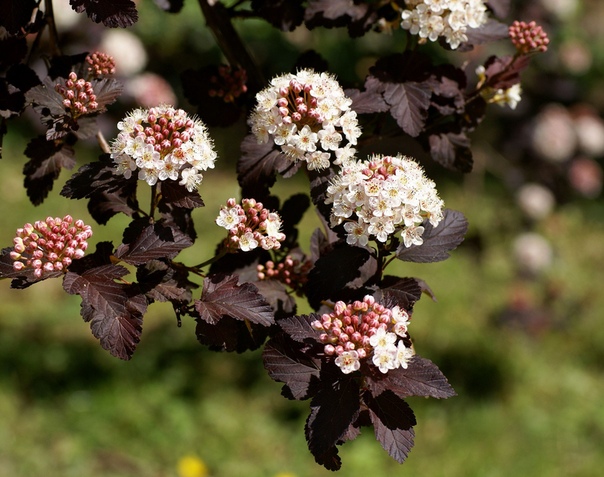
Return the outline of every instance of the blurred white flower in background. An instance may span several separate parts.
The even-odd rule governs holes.
[[[540,220],[550,215],[554,208],[556,203],[554,195],[548,188],[536,183],[527,183],[518,190],[516,198],[520,209],[530,218],[534,220]]]
[[[577,137],[573,120],[566,108],[558,104],[553,103],[548,105],[536,116],[532,133],[532,146],[534,151],[544,159],[551,162],[560,163],[569,160],[573,155],[576,149],[577,143]]]
[[[162,104],[177,104],[177,99],[172,87],[164,78],[154,73],[147,72],[130,78],[126,83],[125,92],[133,98],[137,105],[148,108]]]
[[[98,50],[103,52],[113,57],[116,65],[117,75],[124,77],[130,77],[142,71],[147,64],[148,56],[140,39],[135,35],[126,30],[120,29],[108,29],[104,35]]]
[[[549,241],[540,234],[533,232],[527,232],[517,236],[513,243],[513,255],[518,268],[523,272],[535,275],[544,271],[552,266],[554,253]]]

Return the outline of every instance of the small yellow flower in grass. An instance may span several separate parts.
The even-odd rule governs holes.
[[[198,457],[191,455],[187,455],[180,459],[177,466],[178,470],[178,477],[205,477],[209,475],[208,469],[204,461]]]
[[[297,477],[296,474],[289,472],[280,472],[274,475],[276,476],[273,477]]]

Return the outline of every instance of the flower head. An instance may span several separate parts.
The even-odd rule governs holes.
[[[406,247],[422,243],[421,236],[425,228],[420,225],[427,218],[435,228],[443,217],[443,202],[438,196],[434,182],[426,177],[422,168],[413,159],[402,156],[391,157],[377,155],[364,162],[350,162],[343,167],[327,189],[326,203],[332,203],[331,226],[344,222],[344,228],[347,233],[347,242],[352,245],[366,245],[369,238],[374,238],[381,242],[386,242],[389,236],[400,231]]]
[[[409,360],[414,354],[413,348],[407,346],[403,339],[406,335],[409,316],[405,310],[397,306],[389,308],[375,302],[374,298],[366,295],[362,301],[356,301],[348,305],[340,301],[336,302],[333,312],[322,315],[320,320],[316,320],[311,324],[313,328],[321,332],[320,339],[325,344],[324,349],[325,354],[329,356],[336,356],[335,363],[343,373],[348,374],[360,369],[361,363],[365,361],[369,362],[382,373],[386,373],[391,369],[402,367],[406,368]]]
[[[88,246],[87,240],[92,236],[92,229],[81,220],[74,221],[72,217],[68,215],[62,218],[55,218],[49,217],[44,221],[36,221],[33,225],[29,223],[18,229],[13,240],[14,246],[9,256],[14,260],[12,268],[16,271],[20,271],[26,268],[33,268],[34,276],[39,279],[46,273],[65,271],[74,259],[82,258]]]
[[[227,201],[226,206],[222,206],[215,223],[228,231],[228,236],[225,240],[225,245],[228,251],[234,252],[238,250],[247,251],[253,250],[259,246],[265,250],[279,249],[282,241],[285,240],[285,235],[280,231],[282,223],[278,214],[264,208],[263,204],[252,199],[243,199],[240,206],[235,199],[231,198]]]
[[[355,151],[349,147],[356,144],[360,133],[356,113],[350,109],[352,101],[348,98],[334,77],[326,73],[316,73],[310,70],[302,70],[295,74],[289,74],[273,78],[270,86],[256,95],[257,105],[248,121],[254,134],[260,143],[271,141],[276,145],[293,161],[301,160],[306,162],[309,169],[322,169],[328,167],[331,160],[351,157]]]
[[[509,28],[509,35],[518,52],[522,54],[527,54],[533,52],[545,52],[549,43],[549,39],[547,35],[543,30],[541,26],[537,25],[536,22],[532,21],[528,23],[521,21],[514,21]]]
[[[115,62],[113,57],[101,52],[94,52],[87,55],[85,61],[89,64],[88,71],[89,76],[93,78],[101,78],[115,74]]]
[[[304,286],[308,280],[308,274],[313,265],[312,261],[307,259],[303,256],[299,259],[288,254],[284,259],[276,263],[270,260],[263,264],[257,265],[257,275],[259,280],[264,280],[271,279],[280,281],[294,290],[300,296],[302,296]]]
[[[185,111],[165,105],[146,109],[135,109],[117,125],[120,132],[111,146],[111,156],[117,166],[117,172],[129,178],[134,170],[138,170],[138,178],[145,181],[150,185],[154,185],[157,181],[174,180],[191,192],[197,189],[203,178],[202,171],[213,168],[216,157],[212,141],[208,136],[206,127],[200,120],[189,117]]]
[[[78,78],[75,72],[71,72],[66,80],[61,79],[55,86],[55,89],[63,98],[62,104],[74,119],[86,114],[94,112],[98,109],[98,102],[91,83],[82,78]]]
[[[405,0],[407,7],[401,14],[401,27],[414,35],[419,35],[420,39],[434,41],[442,37],[452,49],[458,48],[460,44],[468,40],[466,33],[469,28],[477,28],[487,22],[487,9],[484,0]]]

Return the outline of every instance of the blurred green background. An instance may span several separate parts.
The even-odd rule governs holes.
[[[598,26],[604,21],[604,8],[598,1],[514,2],[515,19],[538,18],[552,39],[550,51],[536,59],[523,78],[524,97],[517,110],[489,109],[489,117],[473,137],[476,165],[473,173],[463,177],[424,161],[447,207],[462,211],[471,222],[467,240],[446,262],[421,265],[395,263],[388,273],[425,279],[438,301],[424,297],[415,307],[411,330],[417,353],[437,363],[459,394],[446,401],[408,399],[417,416],[415,448],[402,466],[393,461],[375,440],[371,429],[341,448],[342,476],[504,477],[511,476],[597,476],[604,467],[604,312],[604,203],[601,198],[604,94],[600,84],[604,66],[604,40]],[[145,476],[285,477],[322,476],[332,474],[315,464],[305,444],[303,429],[309,403],[287,401],[263,370],[259,351],[242,355],[208,352],[197,343],[190,318],[179,329],[170,306],[154,303],[146,316],[141,344],[130,362],[117,361],[102,350],[80,317],[78,297],[64,294],[59,280],[49,280],[25,290],[11,290],[6,280],[0,286],[0,475],[20,477]],[[282,36],[262,22],[237,23],[268,77],[290,69],[301,50],[316,47],[343,81],[358,82],[378,53],[396,50],[402,36],[372,33],[351,44],[340,31],[300,29]],[[130,31],[141,39],[147,56],[146,69],[166,78],[185,109],[178,86],[178,71],[221,60],[194,2],[188,2],[183,13],[167,17],[149,1],[139,3],[141,21]],[[64,171],[47,201],[36,209],[29,203],[22,185],[23,150],[37,125],[23,121],[10,124],[0,169],[1,244],[10,245],[15,229],[27,222],[68,213],[92,223],[84,202],[66,200],[57,194],[71,173]],[[200,240],[178,258],[194,264],[209,257],[222,233],[212,222],[225,199],[239,196],[234,171],[238,145],[231,134],[244,135],[245,123],[228,131],[214,131],[222,165],[206,174],[201,191],[206,207],[194,212]],[[106,32],[82,18],[58,24],[74,51],[104,42]],[[93,244],[106,239],[118,244],[127,218],[116,217],[106,226],[94,226]],[[308,189],[303,177],[278,181],[276,191],[283,197]],[[481,62],[491,50],[487,48],[450,57],[455,61]],[[99,153],[93,143],[77,145],[79,166]],[[318,222],[308,211],[301,226],[303,248]],[[135,88],[114,110],[115,118],[137,101]],[[108,138],[116,135],[115,122],[101,123]],[[505,44],[491,45],[495,51],[509,53]],[[159,88],[150,94],[155,99],[167,90]],[[132,82],[144,66],[124,80]]]

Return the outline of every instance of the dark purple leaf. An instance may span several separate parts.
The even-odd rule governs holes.
[[[384,57],[379,58],[374,65],[369,69],[372,76],[377,78],[382,83],[401,83],[410,82],[421,83],[429,79],[434,71],[432,60],[428,55],[415,51],[406,51],[401,54],[397,53]],[[380,89],[379,85],[366,82],[365,86],[368,90]]]
[[[105,26],[113,28],[118,27],[126,28],[133,25],[138,19],[138,14],[135,3],[131,0],[70,0],[70,4],[76,12],[81,13],[85,11],[88,17],[93,21],[97,23],[102,22]]]
[[[204,345],[208,346],[210,350],[219,351],[236,352],[241,353],[245,351],[258,349],[264,342],[269,334],[270,328],[262,325],[248,322],[240,321],[229,316],[223,316],[217,323],[211,324],[198,318],[196,328],[196,335],[199,342]]]
[[[359,114],[375,113],[388,111],[389,107],[384,100],[382,93],[382,83],[376,78],[372,76],[368,76],[365,83],[365,91],[362,92],[358,90],[346,90],[346,94],[352,101],[351,108]]]
[[[330,219],[331,209],[331,204],[325,204],[325,200],[327,196],[327,188],[329,187],[331,180],[337,175],[336,166],[330,166],[332,167],[320,171],[314,170],[307,172],[310,180],[310,189],[311,198],[313,203],[321,214],[322,218],[328,223]]]
[[[242,188],[242,193],[244,197],[251,197],[260,198],[259,200],[268,195],[268,190],[274,183],[276,179],[276,172],[284,175],[297,171],[302,163],[301,160],[297,163],[292,162],[287,156],[273,147],[275,147],[270,141],[260,145],[254,135],[248,135],[243,140],[241,146],[242,155],[237,164],[238,181]]]
[[[38,6],[38,2],[35,0],[21,0],[17,1],[5,0],[0,3],[0,26],[4,26],[9,34],[14,35],[21,33],[30,22],[34,11]]]
[[[444,213],[444,217],[435,229],[428,221],[424,225],[423,244],[406,247],[402,243],[397,250],[396,255],[400,260],[421,263],[428,263],[441,261],[449,258],[449,252],[455,249],[463,240],[468,227],[468,222],[462,213],[451,209],[445,209]]]
[[[21,91],[17,91],[12,88],[9,89],[9,86],[4,78],[0,78],[0,118],[3,120],[20,115],[25,106],[25,96]]]
[[[106,111],[106,106],[115,102],[122,93],[123,91],[123,84],[113,78],[104,78],[97,80],[92,80],[91,83],[95,94],[98,107],[94,112],[95,114]]]
[[[369,393],[364,394],[364,399],[368,406],[371,420],[373,424],[376,438],[391,457],[401,464],[405,461],[414,443],[414,432],[413,427],[416,423],[416,419],[412,410],[407,403],[392,392],[387,390],[375,397]]]
[[[431,134],[428,139],[429,148],[432,158],[447,169],[463,172],[471,172],[473,164],[472,154],[468,137],[464,134],[446,133],[440,134]]]
[[[74,150],[71,144],[66,144],[64,140],[50,141],[46,140],[44,136],[39,136],[30,141],[25,150],[25,155],[31,159],[24,166],[23,172],[25,176],[24,183],[28,196],[33,204],[37,205],[41,204],[48,194],[63,168],[70,169],[75,166]],[[69,141],[73,144],[74,141]]]
[[[99,160],[82,166],[65,185],[61,192],[62,196],[74,199],[89,199],[88,208],[94,219],[100,224],[106,224],[109,219],[120,212],[130,216],[135,215],[138,208],[136,197],[137,178],[133,175],[129,180],[115,173],[115,166],[109,154],[101,155]]]
[[[330,470],[337,470],[339,466],[339,460],[336,446],[347,432],[351,424],[357,420],[360,410],[359,386],[353,378],[343,377],[337,381],[326,383],[311,401],[311,412],[306,423],[305,430],[308,446],[316,461]]]
[[[297,27],[301,25],[304,17],[304,9],[302,6],[302,0],[252,0],[251,5],[252,10],[260,17],[263,18],[275,27],[283,31],[292,31]]]
[[[429,397],[443,399],[455,396],[456,394],[447,379],[434,363],[429,360],[416,355],[409,361],[407,369],[401,368],[390,370],[384,375],[378,376],[377,374],[367,379],[367,385],[373,395],[379,395],[389,390],[402,399],[411,396]]]
[[[294,343],[283,334],[279,334],[267,342],[263,351],[263,363],[270,377],[275,381],[284,383],[282,394],[289,399],[304,400],[315,394],[318,388],[320,373],[320,362],[316,359],[311,358],[302,351],[300,344]]]
[[[60,77],[63,78],[68,78],[71,71],[78,73],[78,77],[83,77],[89,65],[85,61],[88,54],[87,51],[72,55],[62,55],[53,57],[49,59],[50,65],[48,71],[48,76],[54,80]]]
[[[468,28],[466,35],[468,39],[467,43],[461,45],[462,48],[467,45],[476,45],[498,41],[509,37],[508,26],[496,20],[491,18],[484,24],[477,28]]]
[[[179,230],[167,224],[160,222],[149,224],[147,218],[133,221],[125,232],[124,242],[117,248],[116,257],[128,263],[135,265],[140,265],[154,259],[164,258],[171,259],[175,257],[180,251],[192,245],[191,239]],[[126,234],[130,235],[127,242]]]
[[[136,286],[116,281],[128,273],[127,269],[118,265],[109,264],[97,267],[78,273],[70,271],[65,275],[63,286],[67,293],[80,295],[82,299],[81,312],[85,321],[90,323],[93,335],[100,340],[100,345],[114,356],[126,360],[130,359],[139,341],[142,330],[142,319],[147,307],[147,301]]]
[[[290,294],[282,283],[276,280],[269,279],[255,282],[253,283],[258,289],[259,292],[272,308],[276,318],[287,316],[290,316],[296,312],[296,302],[294,297]]]
[[[174,268],[164,261],[156,260],[151,260],[143,266],[137,267],[137,279],[140,288],[150,301],[181,303],[189,303],[192,298],[191,289],[199,286],[188,280],[188,271]]]
[[[27,54],[28,49],[27,45],[27,41],[25,37],[14,37],[8,36],[0,40],[0,71],[8,69],[12,65],[18,64],[24,59]],[[4,1],[7,4],[12,2]],[[1,14],[0,18],[2,18]]]
[[[16,64],[9,69],[6,75],[6,79],[8,83],[14,86],[24,93],[32,88],[41,84],[41,83],[36,73],[29,67],[23,64]]]
[[[172,180],[166,180],[159,183],[161,194],[161,200],[171,204],[175,207],[189,209],[191,209],[204,206],[204,203],[197,190],[191,192],[177,182]]]
[[[398,125],[408,134],[413,137],[418,136],[423,129],[427,114],[427,110],[430,105],[430,97],[432,92],[432,88],[431,84],[426,83],[404,82],[406,83],[385,83],[383,95],[385,101],[390,107],[390,113],[395,119]]]
[[[411,310],[416,302],[421,298],[422,290],[418,282],[415,278],[402,278],[390,276],[386,276],[382,281],[381,286],[374,295],[376,301],[390,307],[397,305],[406,310]]]
[[[365,286],[370,285],[369,281],[375,274],[377,270],[377,262],[369,250],[358,247],[351,247],[341,244],[317,260],[314,267],[309,273],[306,291],[309,304],[315,309],[319,308],[323,300],[335,301],[340,300],[347,302],[357,299],[362,299],[365,294],[372,294]]]
[[[293,340],[302,343],[310,340],[310,342],[319,342],[320,332],[314,329],[311,325],[312,322],[320,319],[320,315],[314,314],[302,315],[294,316],[279,320],[277,322],[281,329]]]
[[[215,275],[204,279],[203,289],[201,299],[195,301],[195,308],[199,315],[200,319],[211,325],[217,323],[226,316],[237,320],[269,326],[275,323],[272,309],[253,284],[249,283],[238,284],[238,276]]]

